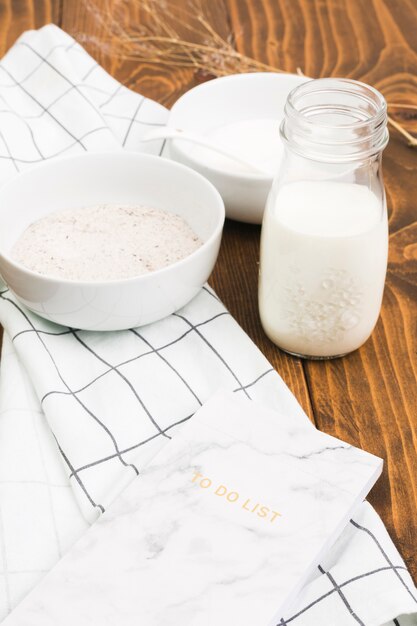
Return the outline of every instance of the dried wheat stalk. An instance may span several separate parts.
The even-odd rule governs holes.
[[[82,0],[86,10],[94,15],[95,20],[100,24],[105,35],[100,40],[88,38],[88,42],[105,53],[109,51],[122,60],[133,60],[137,62],[172,68],[190,68],[203,80],[236,73],[263,71],[284,72],[287,71],[254,59],[237,51],[234,45],[233,35],[223,36],[214,29],[207,15],[207,0],[189,0],[184,7],[180,7],[167,0],[119,0],[99,5],[93,0]],[[417,147],[417,139],[389,114],[388,123],[403,136],[410,147]],[[417,110],[417,105],[405,103],[389,102],[388,107],[395,110]],[[131,24],[128,19],[133,6],[141,16],[140,24]],[[82,34],[78,33],[78,39],[83,40]],[[297,68],[297,73],[302,74],[301,68]]]

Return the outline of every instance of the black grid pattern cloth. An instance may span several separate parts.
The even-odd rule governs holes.
[[[61,327],[41,319],[25,310],[4,286],[0,294],[0,320],[5,329],[0,384],[0,618],[6,615],[120,492],[219,386],[270,405],[279,415],[284,414],[313,428],[287,387],[209,287],[204,287],[196,298],[176,314],[152,325],[114,333],[94,333]],[[148,126],[165,124],[167,110],[120,85],[99,67],[73,39],[52,25],[24,34],[0,64],[0,183],[43,159],[89,150],[143,149],[140,136]],[[296,626],[362,624],[369,626],[417,624],[417,592],[402,560],[377,514],[364,502],[305,588],[290,613],[279,622]],[[159,154],[161,145],[150,146]]]

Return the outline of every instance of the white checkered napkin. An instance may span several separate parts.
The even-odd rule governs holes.
[[[212,291],[206,286],[199,296],[177,313],[155,324],[116,333],[102,333],[82,331],[60,327],[25,311],[7,291],[0,294],[0,318],[6,329],[35,389],[41,405],[61,450],[74,491],[85,518],[92,522],[129,481],[137,475],[147,462],[216,389],[223,386],[250,397],[266,398],[279,411],[292,414],[308,428],[312,427],[299,406],[271,366],[242,331]]]
[[[323,624],[334,626],[347,626],[357,624],[369,626],[391,625],[406,626],[417,623],[416,603],[417,593],[410,576],[404,564],[379,517],[368,503],[364,502],[310,581],[304,588],[297,600],[296,606],[279,622],[280,626],[308,626]],[[388,616],[394,617],[393,621],[387,621]],[[398,616],[408,611],[409,615]]]
[[[198,296],[178,313],[149,326],[116,333],[89,333],[56,326],[39,318],[22,308],[5,288],[0,295],[0,320],[6,329],[0,388],[0,617],[5,615],[56,561],[87,525],[84,519],[93,520],[168,439],[220,385],[270,405],[280,412],[311,426],[292,394],[209,288],[204,288]],[[144,126],[165,123],[166,110],[117,84],[70,37],[52,25],[23,35],[0,64],[0,181],[41,160],[67,153],[126,147],[138,150]],[[380,626],[385,622],[405,626],[417,622],[417,617],[396,617],[417,610],[417,594],[402,560],[373,509],[364,504],[299,598],[290,615],[284,616],[280,623],[298,626],[360,624]]]
[[[83,515],[91,520],[106,506],[175,432],[220,385],[273,406],[279,414],[284,413],[312,427],[286,386],[208,287],[204,288],[198,296],[178,313],[152,325],[116,333],[93,333],[60,327],[39,318],[20,307],[6,289],[0,295],[0,318],[13,342],[6,339],[0,391],[0,407],[5,407],[1,414],[6,426],[0,441],[0,460],[5,451],[10,462],[0,463],[0,485],[4,474],[8,476],[11,498],[1,502],[2,518],[8,520],[6,532],[0,528],[0,553],[3,558],[3,579],[7,589],[8,607],[30,589],[45,569],[58,559],[64,548],[70,545],[83,528]],[[380,626],[394,617],[390,625],[417,624],[417,616],[397,617],[417,610],[417,592],[401,558],[374,510],[364,503],[301,594],[291,612],[280,620],[280,624],[298,626],[359,624]],[[18,453],[22,428],[16,429],[14,406],[22,409],[25,446]],[[49,473],[39,473],[39,446],[47,452]],[[62,475],[65,468],[80,508],[75,510]],[[34,442],[33,427],[27,428],[35,419],[44,426]],[[62,457],[45,426],[43,412],[57,440]],[[16,510],[16,497],[23,476],[25,490]],[[33,525],[37,534],[36,546],[31,543]],[[10,562],[33,565],[21,570]],[[26,376],[16,367],[20,360],[24,365]],[[41,487],[45,498],[34,502]],[[18,514],[23,522],[15,524]]]
[[[24,33],[0,62],[0,184],[21,171],[46,159],[88,151],[102,151],[126,149],[138,149],[139,144],[141,151],[159,154],[163,142],[140,143],[141,136],[150,127],[164,125],[168,111],[157,103],[129,90],[116,81],[95,62],[75,40],[54,25],[48,25],[39,30]]]
[[[0,621],[8,613],[55,563],[88,526],[81,514],[68,481],[68,477],[59,455],[56,444],[29,379],[21,366],[9,337],[5,333],[2,347],[0,385]]]

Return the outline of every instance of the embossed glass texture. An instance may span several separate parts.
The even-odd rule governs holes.
[[[262,232],[259,290],[259,306],[262,325],[269,338],[285,351],[308,358],[332,358],[348,353],[362,345],[370,335],[379,316],[387,265],[388,233],[386,204],[381,169],[381,154],[388,141],[386,104],[382,95],[370,86],[350,80],[332,78],[308,81],[292,91],[287,100],[284,119],[280,131],[285,150],[281,167],[274,181],[265,210]]]

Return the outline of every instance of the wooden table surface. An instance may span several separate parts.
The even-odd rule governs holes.
[[[416,580],[417,576],[417,384],[417,148],[409,148],[394,131],[384,157],[384,172],[390,219],[390,253],[388,274],[381,316],[373,335],[361,349],[344,358],[326,362],[310,362],[287,356],[268,340],[261,329],[257,306],[257,280],[260,227],[233,222],[226,224],[221,254],[211,282],[234,316],[279,372],[317,427],[384,458],[384,473],[369,498],[383,519]],[[213,27],[224,36],[233,35],[232,41],[238,51],[281,69],[294,72],[299,68],[310,77],[345,76],[368,82],[381,90],[390,102],[405,102],[417,105],[417,0],[198,0]],[[105,9],[124,24],[140,25],[143,14],[137,0],[0,0],[0,44],[2,55],[22,31],[53,21],[78,39],[107,70],[129,87],[168,105],[200,79],[197,73],[189,68],[176,69],[116,59],[113,54],[117,42],[107,38],[105,47],[97,44],[105,39],[101,17]],[[160,0],[161,12],[167,5],[186,6],[188,0]],[[409,126],[413,124],[413,111],[403,111],[403,118]]]

